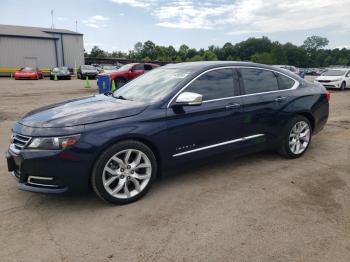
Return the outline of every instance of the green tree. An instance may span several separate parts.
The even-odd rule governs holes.
[[[134,58],[140,59],[142,56],[143,44],[141,42],[137,42],[134,46],[134,52],[133,54]]]
[[[155,60],[157,56],[156,46],[153,42],[148,40],[149,41],[144,42],[143,47],[142,45],[141,55],[142,53],[142,58],[146,58],[147,57],[152,60]]]
[[[259,53],[268,53],[271,51],[272,47],[272,43],[270,39],[266,37],[261,37],[263,38],[249,38],[248,40],[240,42],[235,45],[235,49],[237,47],[238,55],[242,60],[249,60],[252,55]]]
[[[278,42],[272,42],[268,37],[256,38],[250,38],[235,44],[228,42],[221,46],[210,45],[207,49],[202,48],[197,50],[184,44],[177,50],[172,46],[167,46],[157,45],[151,41],[147,41],[143,43],[137,42],[132,50],[127,53],[119,51],[118,50],[111,53],[105,51],[96,46],[94,46],[90,53],[84,53],[84,57],[109,57],[126,58],[138,60],[151,61],[160,60],[158,61],[173,62],[210,60],[237,61],[247,61],[249,60],[261,63],[272,64],[287,64],[299,67],[313,67],[335,65],[350,65],[350,50],[345,48],[341,49],[324,49],[329,42],[326,38],[317,36],[312,36],[307,38],[302,46],[297,46],[291,43],[282,44]]]
[[[271,54],[266,52],[262,53],[260,53],[252,55],[251,57],[251,61],[258,63],[266,64],[270,64],[270,65],[274,64],[274,60]]]
[[[273,63],[273,64],[282,65],[288,64],[288,59],[282,45],[278,43],[274,43],[274,44],[271,51],[271,55]]]
[[[208,50],[204,52],[203,60],[208,61],[213,61],[217,60],[217,56],[216,55],[213,51]]]
[[[194,57],[190,58],[189,57],[186,61],[190,62],[199,61],[203,61],[203,58],[199,55],[195,55]]]
[[[325,47],[329,44],[329,40],[327,38],[319,36],[314,36],[316,35],[309,37],[307,37],[302,46],[308,53],[318,50]]]
[[[94,46],[91,50],[90,55],[88,56],[93,57],[103,58],[107,56],[107,53],[101,49],[97,46]]]
[[[344,65],[345,66],[349,64],[349,60],[347,58],[343,57],[341,58],[339,58],[336,64],[339,65]]]
[[[283,47],[285,53],[287,58],[288,64],[300,67],[307,67],[309,64],[309,58],[304,48],[296,46],[291,43],[286,43]]]
[[[184,45],[181,45],[178,52],[178,56],[180,57],[182,61],[186,61],[187,55],[188,55],[189,47],[187,45],[183,44]]]

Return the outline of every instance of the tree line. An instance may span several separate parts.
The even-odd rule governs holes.
[[[222,47],[211,45],[207,49],[201,48],[202,49],[191,48],[184,44],[177,49],[172,46],[163,46],[157,45],[151,41],[147,41],[143,43],[139,42],[134,45],[134,49],[126,53],[120,51],[108,52],[101,49],[97,46],[93,47],[90,53],[85,53],[85,57],[112,58],[125,58],[146,61],[188,62],[189,61],[211,61],[215,60],[236,61],[249,61],[267,64],[284,64],[293,65],[299,67],[326,67],[332,65],[339,65],[350,66],[350,50],[345,48],[325,49],[329,42],[327,38],[316,36],[307,37],[302,46],[298,46],[291,43],[282,44],[277,41],[271,41],[268,37],[256,38],[248,38],[247,40],[234,44],[227,42]]]

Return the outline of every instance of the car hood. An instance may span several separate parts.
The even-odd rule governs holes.
[[[132,116],[140,113],[148,107],[143,103],[118,99],[109,96],[103,95],[99,95],[72,100],[67,101],[57,104],[46,106],[30,112],[18,121],[23,125],[33,127],[67,127],[87,124]]]
[[[343,75],[339,76],[320,76],[315,79],[316,80],[333,80],[340,79],[344,77]]]

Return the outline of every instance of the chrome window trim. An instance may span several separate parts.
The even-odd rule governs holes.
[[[209,100],[205,100],[201,103],[205,103],[218,101],[230,99],[240,97],[250,96],[264,94],[274,93],[279,92],[283,92],[293,90],[299,87],[300,83],[300,82],[289,76],[283,73],[276,70],[265,68],[250,66],[225,66],[223,67],[218,67],[209,69],[203,72],[194,78],[176,93],[172,98],[167,105],[167,108],[170,108],[170,106],[176,97],[193,82],[202,75],[211,71],[223,69],[244,69],[242,68],[249,69],[258,69],[270,71],[275,73],[280,74],[291,79],[295,82],[293,86],[289,89],[270,91],[251,94],[240,95],[234,96],[215,99]]]
[[[200,151],[217,147],[225,145],[230,144],[247,140],[263,136],[266,136],[263,134],[255,134],[257,135],[253,135],[236,139],[223,142],[215,144],[210,145],[208,146],[202,147],[195,149],[179,153],[173,155],[173,157],[181,156],[184,155],[197,152]]]

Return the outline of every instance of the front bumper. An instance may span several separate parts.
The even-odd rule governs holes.
[[[340,88],[342,83],[341,81],[328,82],[318,81],[316,79],[316,82],[321,84],[326,88]]]
[[[31,150],[25,149],[17,153],[13,152],[10,148],[6,153],[6,157],[9,171],[13,177],[17,180],[18,186],[20,190],[42,193],[46,193],[59,194],[67,192],[86,192],[89,188],[89,183],[90,165],[84,161],[87,160],[72,152],[56,150]]]
[[[15,76],[15,79],[18,80],[36,80],[38,77],[35,75],[31,75],[29,76]]]

